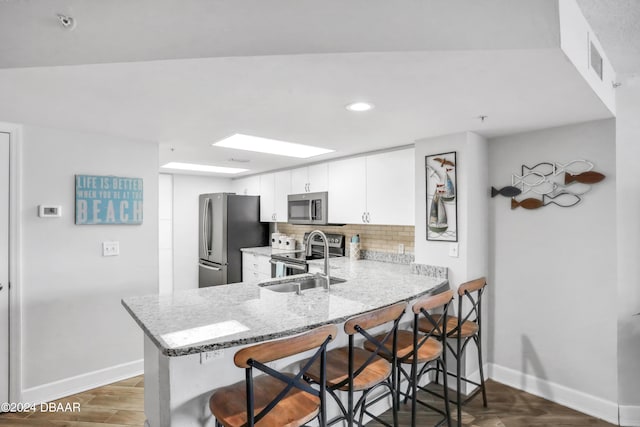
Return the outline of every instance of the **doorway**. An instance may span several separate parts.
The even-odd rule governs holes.
[[[9,204],[10,142],[10,135],[7,133],[0,132],[0,402],[9,402]]]

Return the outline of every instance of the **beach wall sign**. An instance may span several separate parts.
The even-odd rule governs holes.
[[[135,178],[111,176],[75,175],[75,225],[84,225],[142,224],[143,218],[143,178]]]

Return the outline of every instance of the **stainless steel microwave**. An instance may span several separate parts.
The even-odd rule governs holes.
[[[319,192],[315,193],[305,193],[288,195],[288,203],[287,207],[288,219],[288,223],[293,224],[301,224],[324,225],[328,224],[328,211],[327,206],[328,192]]]

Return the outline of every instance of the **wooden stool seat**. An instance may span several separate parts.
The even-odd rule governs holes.
[[[397,331],[397,358],[404,363],[409,364],[413,363],[413,355],[405,359],[404,358],[413,352],[413,332],[404,330]],[[418,363],[424,363],[437,359],[442,353],[443,347],[441,342],[430,337],[418,350]],[[370,342],[365,342],[364,348],[370,351],[375,351],[375,346]],[[385,343],[385,347],[391,351],[393,345],[390,340]],[[391,358],[387,353],[382,353],[383,357],[389,359]],[[381,340],[384,336],[378,336],[377,338]]]
[[[479,328],[477,323],[470,321],[465,321],[461,326],[461,338],[466,338],[477,334]],[[458,338],[458,331],[452,332],[458,325],[458,317],[448,317],[446,329],[448,337]],[[419,320],[418,326],[421,332],[430,332],[433,327],[426,319],[423,318]],[[441,315],[433,315],[434,321],[439,321]],[[439,336],[441,332],[437,330],[433,332],[435,336]]]
[[[373,360],[359,375],[354,378],[354,391],[365,390],[385,380],[391,375],[392,367],[390,363],[380,356],[376,356]],[[349,374],[348,366],[349,354],[348,346],[327,351],[327,387],[334,388],[347,378]],[[371,354],[370,352],[359,348],[354,348],[354,370],[358,369],[367,361]],[[316,362],[307,370],[305,375],[310,378],[315,382],[319,381],[320,364]],[[344,391],[348,391],[348,383],[336,389]]]
[[[325,325],[300,334],[275,340],[258,343],[238,350],[234,356],[234,365],[245,370],[245,381],[240,382],[215,390],[210,398],[209,405],[211,412],[215,418],[215,427],[242,427],[246,426],[267,427],[300,427],[317,418],[320,427],[326,427],[325,381],[326,373],[324,362],[328,343],[337,336],[338,331],[336,325]],[[321,384],[319,390],[312,388],[303,378],[302,369],[295,373],[279,371],[266,364],[271,362],[307,352],[312,350],[316,352],[309,358],[309,364],[320,360],[320,372]],[[254,371],[262,371],[262,375],[254,375]]]
[[[262,419],[255,425],[262,427],[293,427],[302,426],[316,417],[320,408],[320,398],[294,388],[284,397],[282,401]],[[210,397],[210,410],[215,417],[224,427],[238,427],[247,425],[246,382],[242,381],[219,389]],[[255,395],[254,412],[259,414],[287,385],[275,378],[265,375],[261,375],[254,378]]]

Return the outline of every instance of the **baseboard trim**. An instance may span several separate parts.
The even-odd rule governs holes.
[[[122,364],[53,382],[30,388],[22,391],[22,401],[32,403],[48,402],[81,392],[142,374],[144,370],[143,358],[135,361]]]
[[[589,415],[599,418],[615,425],[618,425],[618,403],[610,401],[573,389],[508,368],[493,364],[489,364],[489,377],[496,381],[546,399]],[[640,413],[635,413],[636,419]]]
[[[629,427],[636,427],[640,426],[640,406],[628,406],[620,405],[620,426]]]

